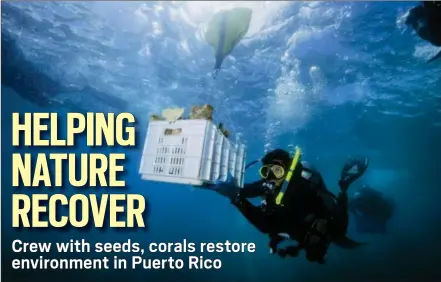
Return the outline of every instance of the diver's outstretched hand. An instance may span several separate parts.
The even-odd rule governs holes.
[[[368,158],[362,157],[356,157],[358,158],[353,158],[347,161],[344,166],[341,173],[341,178],[339,182],[340,187],[344,193],[348,189],[349,185],[362,176],[366,170],[369,164],[369,162]]]
[[[226,181],[217,180],[214,184],[205,184],[204,187],[210,190],[217,192],[217,193],[226,197],[232,200],[233,200],[237,197],[239,190],[235,183],[236,183],[235,179],[233,177],[230,173],[228,173]]]

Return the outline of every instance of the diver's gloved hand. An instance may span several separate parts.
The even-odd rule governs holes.
[[[354,158],[347,161],[344,166],[341,173],[341,178],[339,182],[340,187],[343,192],[346,192],[349,187],[349,185],[363,175],[367,168],[369,164],[369,162],[368,158],[364,158],[359,157],[355,158]]]
[[[297,246],[290,246],[283,248],[279,249],[277,253],[281,258],[290,257],[298,257],[298,256],[300,252],[301,248]]]
[[[234,200],[238,197],[239,189],[241,189],[236,186],[236,181],[230,173],[228,173],[226,181],[217,180],[215,184],[205,185],[205,187],[218,193],[228,198],[233,201]]]

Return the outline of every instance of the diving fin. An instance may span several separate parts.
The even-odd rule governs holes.
[[[430,63],[440,58],[441,58],[441,49],[436,55],[427,61],[427,63]]]
[[[248,8],[239,8],[241,7],[219,12],[213,17],[208,26],[208,28],[204,36],[205,41],[215,49],[215,60],[216,60],[214,68],[213,77],[215,77],[224,59],[247,33],[249,28],[252,14],[252,10]]]
[[[354,241],[354,240],[347,237],[348,236],[342,236],[344,237],[335,238],[333,241],[336,245],[344,249],[353,249],[369,244],[367,243]]]

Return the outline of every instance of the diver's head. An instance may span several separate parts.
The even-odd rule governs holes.
[[[262,166],[259,172],[261,177],[266,180],[271,181],[275,181],[277,184],[282,183],[291,167],[293,160],[291,156],[287,151],[280,149],[276,149],[269,152],[262,158]],[[297,157],[297,162],[295,165],[294,172],[291,179],[295,179],[301,176],[301,164]]]
[[[269,152],[262,158],[262,166],[259,171],[262,178],[269,181],[274,181],[278,182],[280,179],[280,182],[284,180],[292,161],[291,157],[289,153],[281,149],[276,149]]]
[[[287,151],[280,149],[275,149],[265,154],[265,155],[262,159],[262,163],[265,165],[277,164],[282,165],[287,168],[290,166],[292,160],[290,155]]]

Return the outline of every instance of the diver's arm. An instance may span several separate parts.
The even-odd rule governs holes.
[[[215,184],[210,184],[202,186],[204,188],[209,189],[218,193],[232,200],[240,198],[242,199],[251,198],[262,196],[264,196],[266,191],[263,185],[265,183],[262,181],[257,181],[250,183],[246,183],[243,188],[237,187],[235,182],[231,176],[229,175],[227,180],[224,182],[219,182]]]
[[[266,213],[261,207],[255,206],[246,199],[242,198],[237,198],[232,200],[232,204],[241,212],[244,217],[262,233],[267,234],[273,232],[277,227],[277,221],[273,214]]]
[[[349,222],[348,203],[348,196],[346,192],[347,191],[340,191],[337,197],[337,203],[335,208],[333,212],[333,236],[336,237],[342,237],[346,234]]]
[[[239,189],[239,193],[238,196],[242,198],[251,198],[260,197],[265,195],[265,190],[264,185],[263,187],[264,182],[263,180],[259,180],[251,183],[246,183],[243,188]]]
[[[341,191],[342,192],[346,193],[347,189],[348,190],[350,183],[345,181],[342,179],[340,179],[338,183],[339,186]]]

